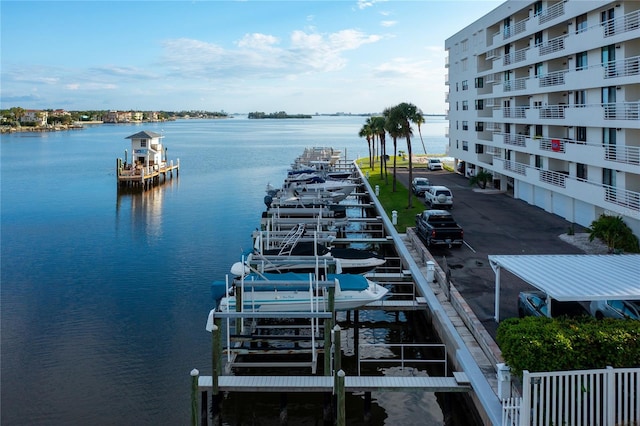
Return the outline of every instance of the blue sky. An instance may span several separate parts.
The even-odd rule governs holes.
[[[264,111],[285,111],[289,113],[377,112],[400,102],[412,102],[426,113],[443,113],[445,109],[444,60],[444,40],[501,4],[498,0],[442,0],[384,1],[372,0],[304,1],[300,0],[276,1],[1,1],[0,108],[19,107],[33,109],[201,110],[235,112]]]

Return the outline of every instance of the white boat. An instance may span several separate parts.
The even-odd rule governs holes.
[[[313,279],[314,274],[302,274],[288,273],[284,274],[249,274],[235,281],[233,288],[227,288],[226,282],[213,282],[212,289],[218,311],[236,311],[236,302],[235,291],[242,288],[243,312],[316,312],[329,310],[327,286],[335,286],[334,309],[338,311],[355,309],[381,299],[389,292],[386,288],[360,275],[344,274],[329,274],[326,281],[318,281]]]
[[[306,232],[306,225],[298,224],[280,241],[273,240],[267,235],[266,241],[261,232],[255,235],[253,252],[248,254],[244,262],[249,271],[281,273],[286,272],[308,272],[325,271],[330,268],[336,273],[364,273],[372,270],[386,263],[385,257],[372,251],[352,248],[337,248],[316,240],[302,239]],[[244,274],[246,270],[240,261],[231,267],[231,272],[236,275]],[[330,244],[330,239],[325,241]]]

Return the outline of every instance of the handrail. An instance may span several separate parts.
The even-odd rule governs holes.
[[[595,187],[604,189],[604,201],[608,202],[633,211],[635,215],[640,215],[640,192],[632,191],[603,184],[600,182],[595,182],[572,176],[562,172],[547,170],[510,160],[503,160],[503,170],[519,174],[525,176],[529,175],[528,171],[539,173],[539,181],[549,184],[566,188],[566,181],[577,181],[592,185]]]
[[[419,344],[399,343],[395,344],[381,343],[362,343],[358,345],[358,376],[361,376],[361,365],[364,363],[400,363],[401,369],[404,369],[406,363],[426,363],[433,364],[438,363],[443,364],[445,377],[447,375],[448,367],[447,347],[443,344]],[[378,357],[371,359],[364,359],[362,349],[367,348],[367,347],[396,348],[400,348],[400,359],[395,358],[391,359],[385,359]],[[434,348],[443,349],[443,359],[433,359],[417,358],[407,359],[405,356],[405,348],[429,349]]]
[[[557,3],[543,10],[538,16],[539,24],[543,24],[547,22],[560,16],[564,15],[564,1],[561,0]]]

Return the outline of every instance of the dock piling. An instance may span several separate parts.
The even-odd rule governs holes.
[[[192,410],[191,415],[191,426],[198,426],[198,398],[197,400],[198,394],[198,389],[199,371],[194,368],[190,373],[192,378],[191,389],[191,406]]]

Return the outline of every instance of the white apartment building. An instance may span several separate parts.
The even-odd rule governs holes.
[[[621,216],[636,235],[640,235],[640,1],[551,0],[533,1],[509,0],[445,41],[448,93],[449,155],[454,156],[459,171],[468,175],[484,170],[490,172],[502,190],[512,189],[515,197],[583,226],[588,226],[602,214]]]

